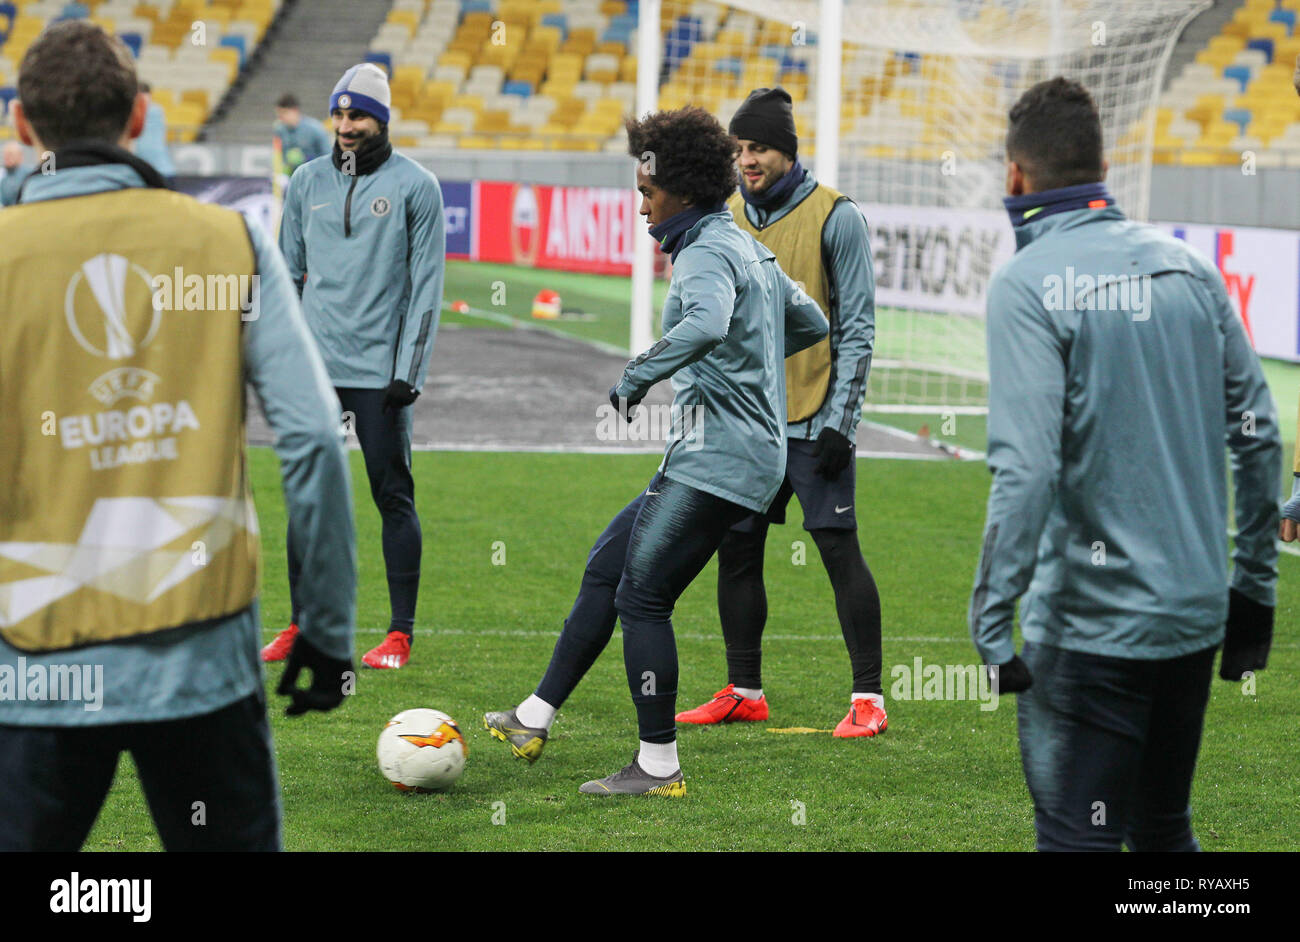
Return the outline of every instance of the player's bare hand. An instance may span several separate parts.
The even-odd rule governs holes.
[[[1279,538],[1285,542],[1295,542],[1300,535],[1300,525],[1295,521],[1288,518],[1282,518],[1279,530]]]

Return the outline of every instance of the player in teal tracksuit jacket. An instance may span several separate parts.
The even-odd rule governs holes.
[[[0,850],[77,850],[90,830],[113,780],[120,750],[130,749],[164,845],[170,850],[279,850],[280,796],[266,711],[263,673],[258,656],[262,626],[257,599],[245,609],[225,617],[183,625],[153,634],[47,653],[23,652],[0,639]],[[337,416],[338,405],[274,240],[253,224],[247,230],[259,278],[257,306],[242,325],[244,375],[274,432],[286,507],[306,565],[303,587],[307,601],[302,640],[281,680],[280,692],[294,695],[290,711],[333,708],[344,699],[341,672],[351,667],[357,566],[350,487]],[[123,147],[143,123],[144,107],[125,47],[82,19],[52,24],[27,53],[23,79],[34,84],[53,81],[96,89],[96,95],[75,95],[71,111],[60,102],[54,124],[103,122],[103,115],[135,99],[133,116],[117,147],[79,137],[75,149],[55,140],[37,142],[36,151],[52,150],[59,171],[31,176],[21,194],[22,205],[93,204],[100,194],[137,192],[164,185],[158,171]],[[15,697],[2,680],[76,669],[91,664],[103,681],[83,690],[84,698]],[[292,685],[302,662],[313,668],[312,690],[293,691]],[[19,123],[20,134],[49,120],[51,116],[28,113]],[[9,383],[22,382],[21,364],[3,364]],[[89,560],[114,553],[88,545],[81,550]],[[206,826],[195,826],[199,798],[206,810]],[[67,329],[61,316],[49,320],[50,332]],[[35,109],[43,96],[30,95],[27,104]],[[79,54],[70,58],[66,48],[75,43]]]
[[[1033,87],[1013,109],[1007,147],[1012,170],[1008,202],[1018,253],[993,277],[988,291],[989,466],[993,474],[982,552],[970,608],[971,632],[982,659],[1001,668],[1002,692],[1024,690],[1019,706],[1021,744],[1041,849],[1118,849],[1121,839],[1137,849],[1194,849],[1188,801],[1215,650],[1228,633],[1220,675],[1234,679],[1265,664],[1274,602],[1281,448],[1275,408],[1258,361],[1215,267],[1183,242],[1125,218],[1104,189],[1100,123],[1090,96],[1078,83],[1057,79]],[[1231,594],[1224,546],[1227,500],[1224,467],[1224,440],[1232,451],[1237,536]],[[1020,596],[1024,655],[1016,657],[1011,629]]]
[[[375,65],[349,68],[330,97],[338,137],[332,154],[305,163],[291,178],[286,192],[279,241],[292,277],[301,286],[303,310],[344,410],[345,423],[357,436],[365,461],[372,496],[383,518],[383,550],[391,607],[388,637],[362,658],[372,668],[401,668],[409,658],[420,573],[422,538],[410,468],[412,416],[410,407],[423,388],[440,318],[445,257],[445,224],[440,187],[433,173],[392,149],[387,136],[389,92],[385,75]],[[297,590],[298,562],[290,553],[289,570],[294,615],[290,627],[266,647],[265,660],[283,659],[295,634],[301,603]]]
[[[785,466],[785,357],[826,337],[827,325],[820,308],[782,272],[771,253],[738,228],[722,202],[734,189],[734,142],[710,114],[689,107],[628,123],[630,154],[654,153],[653,174],[640,164],[637,180],[652,233],[673,259],[672,280],[663,311],[663,338],[629,363],[610,395],[615,408],[631,410],[659,381],[672,377],[675,416],[662,464],[645,491],[620,512],[599,537],[588,558],[581,589],[537,691],[514,710],[486,714],[485,725],[520,757],[538,759],[556,712],[610,640],[617,617],[622,622],[625,669],[638,716],[639,750],[632,763],[614,775],[582,785],[583,793],[681,795],[686,791],[677,755],[674,723],[678,670],[670,617],[677,599],[713,555],[728,528],[752,511],[764,512],[783,482]]]

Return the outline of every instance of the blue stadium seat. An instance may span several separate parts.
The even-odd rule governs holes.
[[[125,32],[118,34],[118,38],[130,49],[134,57],[138,59],[143,43],[143,38],[141,34],[137,32]]]
[[[463,17],[466,13],[482,12],[493,13],[492,4],[487,0],[461,0],[461,11]]]
[[[1224,77],[1237,80],[1241,87],[1241,91],[1244,92],[1251,78],[1251,71],[1248,66],[1236,65],[1225,67],[1223,71]]]
[[[219,46],[224,46],[236,49],[239,54],[239,70],[243,69],[246,56],[246,40],[244,36],[238,35],[226,35],[221,38],[219,42]]]
[[[383,66],[391,77],[392,71],[392,58],[390,53],[382,51],[369,51],[363,60],[368,63],[374,63]]]
[[[17,15],[17,10],[16,5],[8,0],[4,0],[4,2],[0,2],[0,17],[4,18],[3,22],[0,22],[0,41],[6,38],[12,27],[13,22]]]
[[[665,40],[663,54],[665,62],[680,62],[685,60],[689,55],[694,44],[701,40],[703,31],[701,21],[698,17],[684,16],[679,15]]]
[[[738,57],[733,56],[718,59],[714,65],[715,71],[721,74],[726,74],[736,78],[742,77],[743,71],[743,61]]]
[[[772,44],[761,47],[759,54],[766,58],[773,58],[779,60],[785,57],[787,46],[779,44]]]
[[[1248,40],[1246,46],[1247,49],[1257,49],[1265,53],[1267,62],[1272,63],[1274,59],[1274,44],[1272,38],[1255,38]]]
[[[1280,8],[1274,10],[1270,13],[1269,20],[1271,22],[1281,23],[1287,27],[1288,35],[1294,36],[1297,20],[1297,11],[1290,9]]]
[[[65,5],[57,18],[60,20],[67,19],[88,18],[91,13],[90,8],[83,3],[74,1],[70,2]]]
[[[703,31],[702,21],[697,17],[684,15],[678,17],[670,33],[671,37],[693,44],[701,39]]]
[[[520,81],[506,81],[503,86],[501,93],[515,95],[524,98],[530,97],[532,93],[530,82]]]
[[[1236,123],[1239,127],[1239,133],[1244,134],[1247,126],[1252,119],[1252,113],[1250,110],[1241,108],[1234,108],[1232,109],[1226,109],[1223,114],[1224,120]]]
[[[782,76],[792,73],[802,74],[806,76],[809,72],[808,63],[804,61],[797,60],[787,55],[783,59],[779,71],[779,75]]]
[[[562,39],[567,39],[568,35],[567,17],[562,13],[546,13],[542,17],[539,25],[557,27],[560,31]]]
[[[13,86],[0,86],[0,115],[6,114],[10,102],[17,97],[17,89]]]

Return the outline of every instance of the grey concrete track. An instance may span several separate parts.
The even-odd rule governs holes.
[[[439,329],[427,382],[414,407],[413,447],[420,450],[550,451],[575,452],[662,452],[663,434],[653,434],[636,441],[626,440],[627,428],[621,421],[601,421],[597,411],[626,365],[626,358],[547,330],[523,329],[470,328],[447,325]],[[859,456],[946,458],[938,448],[903,433],[896,434],[866,423],[858,429]],[[248,430],[250,444],[271,444],[271,432],[254,401],[250,403]],[[658,385],[644,401],[657,419],[665,417],[673,395],[667,382]],[[610,429],[625,440],[608,440]],[[653,421],[647,431],[658,431]]]

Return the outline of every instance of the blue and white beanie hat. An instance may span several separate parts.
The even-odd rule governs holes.
[[[329,109],[331,113],[336,109],[357,109],[372,115],[382,124],[389,123],[391,96],[387,75],[383,69],[372,63],[353,65],[343,75],[334,88],[330,98]]]

